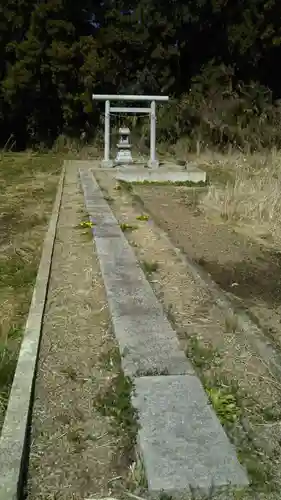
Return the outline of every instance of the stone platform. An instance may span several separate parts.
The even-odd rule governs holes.
[[[174,183],[180,182],[193,183],[206,183],[207,179],[206,173],[193,164],[187,163],[184,165],[179,165],[174,162],[165,162],[157,168],[147,168],[144,163],[129,165],[117,166],[113,168],[102,168],[102,170],[108,170],[118,180],[130,183],[145,183],[150,182],[163,183],[167,182]],[[92,164],[93,169],[97,168],[100,169],[100,166],[97,162],[97,165]]]

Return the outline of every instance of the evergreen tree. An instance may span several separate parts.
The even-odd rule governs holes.
[[[134,93],[166,93],[186,103],[191,101],[185,97],[192,87],[193,102],[200,102],[199,96],[221,87],[221,93],[225,95],[244,84],[249,84],[257,89],[260,84],[272,90],[274,97],[280,97],[281,81],[277,70],[281,53],[281,5],[279,0],[196,0],[154,0],[106,0],[102,2],[63,0],[2,0],[0,7],[0,142],[4,144],[12,132],[19,148],[28,144],[42,142],[50,145],[59,134],[78,135],[87,121],[94,127],[97,122],[99,105],[91,102],[91,92]],[[255,90],[251,95],[254,100],[259,92]],[[265,93],[262,86],[259,94]]]
[[[4,118],[9,124],[9,130],[13,132],[19,146],[24,146],[30,139],[32,143],[40,142],[51,144],[58,134],[64,132],[68,134],[78,133],[91,109],[91,94],[96,82],[96,76],[99,70],[99,63],[96,40],[89,32],[87,13],[79,14],[78,9],[72,9],[73,2],[61,0],[49,0],[45,2],[29,2],[26,17],[19,18],[18,30],[22,32],[3,46],[2,51],[9,56],[3,72],[1,90],[6,114]],[[19,7],[18,2],[11,2],[12,8],[9,15],[13,16]]]

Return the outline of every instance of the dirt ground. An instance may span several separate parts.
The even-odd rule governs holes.
[[[182,228],[188,229],[188,242],[193,245],[195,253],[198,243],[200,249],[199,258],[207,257],[207,248],[212,252],[212,238],[208,239],[207,229],[208,222],[196,225],[197,218],[201,216],[197,211],[197,204],[187,199],[186,188],[141,186],[135,189],[156,216],[152,218],[134,198],[131,191],[121,187],[114,179],[99,171],[95,171],[95,175],[120,224],[126,229],[125,233],[158,298],[162,303],[169,319],[177,332],[182,347],[197,369],[215,409],[237,450],[241,462],[246,466],[252,482],[251,490],[236,497],[242,500],[279,499],[281,482],[280,470],[281,460],[281,442],[280,413],[281,388],[280,383],[273,377],[265,363],[254,350],[243,333],[239,331],[235,323],[235,318],[230,317],[219,309],[207,287],[202,286],[190,273],[183,261],[158,225],[159,218],[163,219],[175,236],[174,240],[178,247],[184,239]],[[232,249],[232,255],[238,260],[241,256],[239,244],[234,244],[231,235],[222,242],[225,235],[220,227],[216,233],[216,247],[225,259],[223,251]],[[228,416],[227,403],[228,397],[231,401]],[[247,256],[246,245],[243,249],[245,260]]]
[[[0,161],[0,431],[4,419],[4,415],[15,368],[25,322],[28,312],[41,252],[42,245],[56,192],[58,179],[61,168],[61,158],[50,155],[38,155],[30,153],[20,154],[1,154]]]
[[[114,382],[119,376],[119,362],[116,356],[116,345],[112,333],[106,298],[98,261],[93,246],[91,230],[87,225],[81,227],[81,222],[86,222],[83,200],[77,172],[68,168],[66,177],[56,239],[43,329],[39,363],[35,389],[35,399],[33,415],[29,472],[27,491],[27,500],[60,500],[81,499],[111,496],[120,486],[125,487],[133,465],[130,435],[126,436],[120,425],[113,429],[112,412],[118,410],[112,406],[118,395],[114,394]],[[102,400],[102,395],[111,389],[113,393],[107,403],[103,403],[103,415],[96,403]]]
[[[271,339],[281,346],[281,249],[268,247],[264,242],[246,234],[246,230],[243,226],[235,227],[214,213],[208,212],[200,202],[200,197],[204,197],[204,192],[198,193],[184,187],[160,186],[134,186],[134,191],[143,201],[145,205],[157,222],[168,234],[176,246],[182,249],[191,258],[205,268],[215,281],[228,293],[235,296],[243,306],[251,312],[253,317]]]

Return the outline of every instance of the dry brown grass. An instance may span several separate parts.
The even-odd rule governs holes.
[[[219,154],[207,152],[197,158],[198,163],[209,172],[211,183],[207,195],[201,200],[201,205],[206,211],[217,212],[223,220],[248,229],[256,235],[267,240],[273,239],[281,243],[281,153],[273,151],[244,156],[242,153]]]
[[[86,138],[73,139],[63,135],[60,135],[57,139],[51,151],[56,154],[63,154],[71,157],[72,158],[83,160],[92,159],[96,159],[101,158],[102,153],[103,149],[103,133],[98,133],[95,139],[89,142]]]
[[[0,429],[2,424],[9,391],[12,381],[23,330],[28,310],[40,257],[42,244],[56,190],[58,177],[61,167],[61,160],[58,156],[46,155],[39,155],[29,152],[22,154],[2,154],[0,160],[0,306]]]

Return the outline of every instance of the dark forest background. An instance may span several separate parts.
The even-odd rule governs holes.
[[[38,146],[51,147],[59,136],[78,138],[83,132],[88,141],[94,137],[100,125],[101,103],[92,103],[91,93],[130,93],[167,94],[172,97],[172,101],[161,109],[158,122],[158,135],[162,141],[176,142],[180,137],[186,136],[191,148],[198,138],[203,144],[223,147],[230,144],[240,148],[256,149],[281,145],[281,106],[279,102],[281,95],[281,0],[154,0],[126,1],[106,0],[102,2],[87,0],[1,0],[0,13],[0,147],[12,142],[15,149]]]

